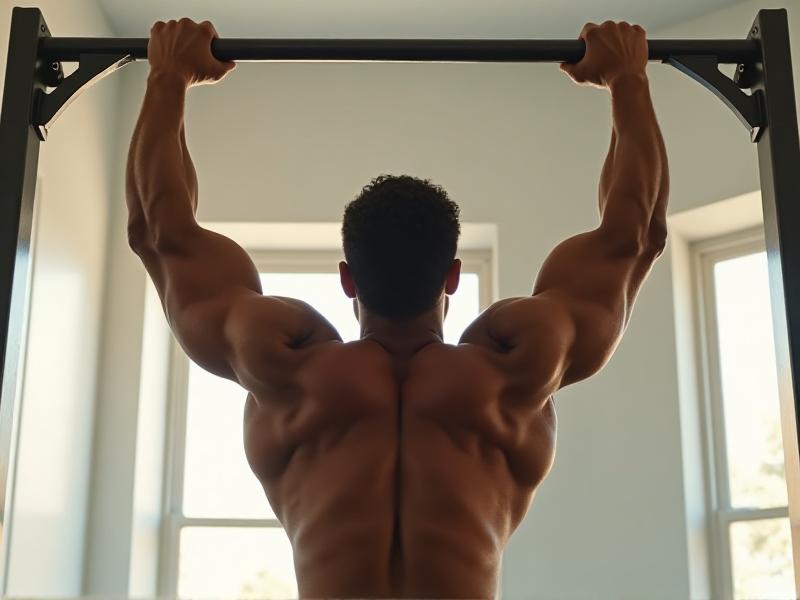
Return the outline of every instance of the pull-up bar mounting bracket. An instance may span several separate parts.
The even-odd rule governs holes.
[[[701,84],[715,95],[731,110],[750,132],[751,142],[757,142],[764,122],[763,112],[760,103],[758,93],[748,94],[743,91],[742,87],[750,87],[750,85],[740,87],[739,83],[743,84],[748,79],[736,77],[733,81],[720,71],[717,57],[710,55],[699,56],[670,56],[665,62],[671,65]],[[747,66],[741,62],[737,67],[736,74],[747,72]]]
[[[36,100],[34,111],[34,123],[40,140],[46,141],[48,130],[65,109],[84,91],[101,79],[120,69],[133,60],[129,54],[82,54],[78,60],[78,69],[64,79],[63,70],[61,63],[53,62],[38,71],[44,84],[55,88],[49,92],[39,91]]]

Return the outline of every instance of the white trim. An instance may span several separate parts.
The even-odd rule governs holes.
[[[715,310],[715,299],[713,281],[707,276],[709,266],[707,256],[698,251],[694,256],[697,281],[697,300],[699,304],[697,311],[702,328],[698,337],[702,344],[700,359],[703,365],[703,393],[702,398],[706,431],[706,441],[709,445],[706,454],[709,466],[708,472],[710,477],[707,484],[711,493],[710,510],[716,515],[720,507],[729,507],[727,452],[721,399],[718,394],[720,389]],[[728,528],[715,517],[711,521],[712,536],[710,547],[712,552],[711,563],[714,567],[716,588],[720,592],[721,598],[729,599],[733,597]]]
[[[670,215],[668,219],[669,229],[672,236],[677,234],[688,242],[692,243],[710,239],[719,239],[728,235],[735,236],[749,228],[763,226],[761,194],[760,189],[742,195],[706,204],[696,208]]]
[[[158,595],[177,599],[177,582],[179,547],[180,517],[182,510],[182,492],[184,477],[184,461],[186,430],[186,409],[188,389],[188,359],[173,336],[169,373],[169,381],[167,435],[163,490],[163,523],[161,533],[161,558],[158,576]]]
[[[749,244],[760,248],[760,250],[764,250],[765,246],[764,239],[764,232],[762,226],[756,226],[739,231],[699,241],[692,242],[691,247],[693,253],[701,255],[718,254],[727,258],[743,255],[754,250],[742,250],[742,247]]]
[[[729,524],[735,522],[763,520],[789,518],[788,506],[784,507],[778,507],[762,509],[753,509],[749,508],[745,509],[740,508],[719,510],[718,513],[720,520]]]
[[[723,600],[732,600],[734,596],[730,533],[730,524],[737,522],[766,519],[788,518],[788,506],[766,508],[735,508],[731,506],[726,435],[720,371],[715,291],[713,281],[713,266],[721,261],[765,250],[763,228],[755,227],[692,243],[690,247],[694,288],[696,341],[698,348],[698,363],[701,411],[705,437],[705,449],[710,530],[710,548],[714,597]]]
[[[725,449],[715,432],[719,428],[714,426],[718,417],[714,402],[712,402],[712,373],[718,373],[717,369],[712,369],[709,364],[712,353],[709,349],[709,341],[717,338],[710,330],[709,316],[713,311],[714,304],[709,295],[709,290],[704,273],[702,254],[692,247],[692,256],[697,322],[696,338],[699,346],[698,359],[700,370],[699,380],[703,390],[700,395],[702,423],[704,429],[705,455],[707,467],[706,487],[709,501],[708,506],[712,514],[721,503],[719,496],[720,491],[719,474],[726,468],[718,463],[725,460]],[[721,599],[731,598],[732,592],[730,584],[731,578],[729,560],[724,559],[725,550],[728,546],[722,532],[724,529],[716,518],[709,519],[710,536],[709,545],[713,587]]]
[[[180,517],[180,528],[189,527],[214,527],[223,528],[227,527],[246,528],[282,528],[282,525],[278,519],[250,519],[228,518],[210,518]]]

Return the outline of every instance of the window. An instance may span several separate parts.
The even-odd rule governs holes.
[[[291,598],[297,595],[290,544],[246,461],[242,441],[242,414],[246,393],[238,385],[207,373],[189,361],[178,345],[174,344],[167,486],[167,509],[162,541],[161,594],[186,598]],[[309,302],[335,325],[345,341],[358,339],[359,331],[350,300],[341,291],[337,267],[339,254],[266,254],[253,256],[261,275],[265,294],[295,297]],[[463,330],[490,301],[488,256],[461,254],[463,265],[460,287],[450,299],[450,308],[445,324],[445,342],[456,343]]]
[[[795,598],[777,382],[768,282],[767,259],[760,230],[704,243],[695,248],[702,332],[706,395],[706,419],[709,435],[709,495],[714,512],[712,526],[712,551],[719,597],[724,599]]]

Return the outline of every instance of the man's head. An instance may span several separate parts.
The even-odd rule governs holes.
[[[357,297],[366,309],[380,316],[394,320],[411,319],[433,308],[444,292],[453,293],[457,284],[457,268],[454,263],[460,228],[458,207],[441,187],[430,182],[409,176],[380,175],[371,181],[345,209],[342,230],[343,245],[347,264],[343,266],[342,285],[349,297]]]

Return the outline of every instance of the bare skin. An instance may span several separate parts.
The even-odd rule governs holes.
[[[245,252],[231,240],[203,229],[196,223],[197,181],[184,136],[184,99],[190,85],[218,82],[235,65],[216,62],[209,50],[215,32],[211,24],[185,20],[154,25],[148,50],[151,70],[142,110],[131,144],[127,175],[130,243],[157,286],[170,326],[190,358],[213,373],[237,381],[249,392],[243,423],[247,458],[293,545],[300,597],[394,597],[489,598],[495,595],[504,545],[529,508],[536,489],[552,466],[556,438],[555,391],[595,374],[608,361],[623,335],[638,291],[665,244],[668,177],[666,153],[651,102],[646,75],[647,50],[644,30],[624,23],[588,24],[582,32],[588,55],[577,65],[561,65],[576,82],[606,88],[612,94],[613,134],[600,182],[600,225],[559,244],[546,259],[530,296],[501,300],[478,316],[455,347],[441,342],[448,297],[457,287],[461,262],[455,259],[435,308],[411,321],[396,324],[371,313],[361,305],[346,262],[340,264],[342,288],[354,301],[363,339],[344,344],[333,326],[307,304],[294,299],[263,296],[256,269]]]

